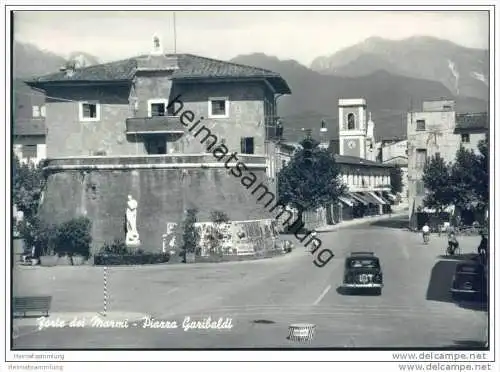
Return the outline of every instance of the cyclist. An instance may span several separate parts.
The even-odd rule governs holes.
[[[454,229],[450,229],[450,231],[448,235],[448,252],[450,255],[454,255],[456,250],[459,246],[459,243],[453,230]]]
[[[429,241],[430,233],[430,228],[426,222],[422,228],[422,231],[424,243],[427,243]]]

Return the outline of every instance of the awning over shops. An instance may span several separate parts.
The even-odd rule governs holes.
[[[384,205],[389,204],[386,201],[375,193],[373,192],[368,192],[369,195],[379,202],[379,204]]]
[[[377,191],[375,194],[388,205],[392,204],[391,203],[388,199],[384,197],[384,196],[381,192],[377,193]]]
[[[394,195],[388,192],[386,192],[387,197],[392,200],[394,201],[397,200],[397,197]]]
[[[371,193],[367,192],[365,193],[358,193],[362,195],[361,196],[371,204],[376,205],[383,205],[383,202],[373,196],[372,195]]]
[[[366,206],[370,204],[371,202],[358,193],[353,192],[348,195],[352,197],[356,200],[360,202],[364,205]]]
[[[345,204],[351,207],[353,207],[355,203],[356,202],[349,197],[345,196],[339,196],[338,199]]]

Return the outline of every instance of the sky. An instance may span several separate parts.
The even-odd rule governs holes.
[[[14,17],[14,40],[25,42],[66,57],[73,51],[82,51],[95,55],[101,63],[122,59],[150,52],[153,34],[157,34],[161,39],[164,51],[168,53],[174,52],[174,38],[176,53],[191,53],[213,58],[228,60],[240,54],[263,53],[283,59],[293,59],[307,66],[317,57],[331,55],[340,50],[374,36],[390,39],[402,39],[413,36],[426,35],[448,40],[467,47],[488,49],[489,24],[487,11],[443,11],[439,12],[421,11],[281,11],[175,11],[175,31],[172,11],[16,11]]]

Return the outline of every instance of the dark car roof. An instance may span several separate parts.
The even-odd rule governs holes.
[[[370,260],[379,261],[378,257],[371,255],[356,255],[352,256],[352,255],[348,257],[345,259],[350,261],[355,260]]]
[[[357,252],[352,252],[350,253],[350,257],[375,257],[375,256],[374,252],[364,251],[355,251]]]

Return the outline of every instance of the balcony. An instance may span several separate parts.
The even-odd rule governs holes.
[[[184,133],[184,128],[178,116],[154,116],[152,117],[138,117],[126,119],[126,133],[131,135],[164,134]]]

